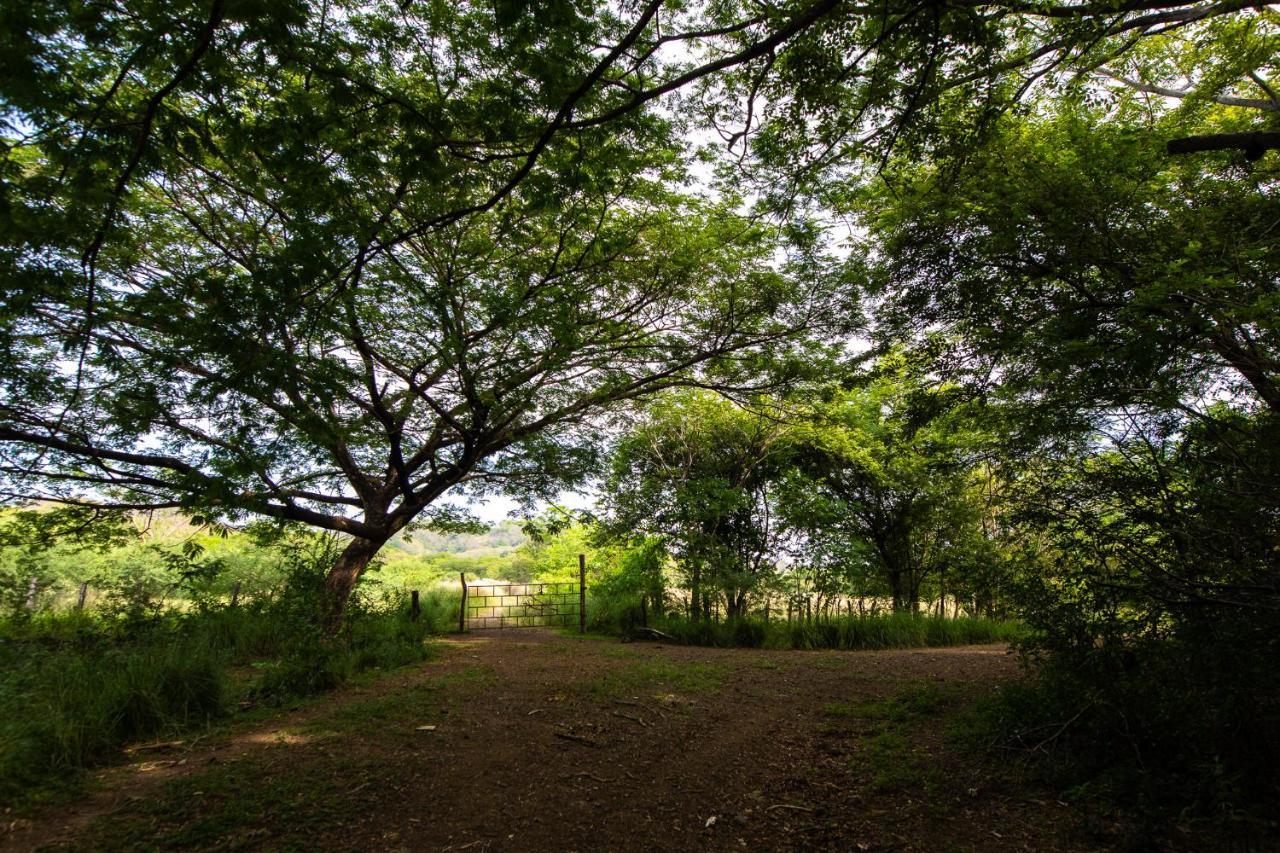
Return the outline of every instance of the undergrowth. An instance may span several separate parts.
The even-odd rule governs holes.
[[[447,592],[428,592],[417,620],[412,618],[405,597],[392,591],[367,590],[352,600],[343,632],[333,638],[317,628],[317,572],[302,565],[290,585],[278,595],[238,605],[163,611],[145,616],[84,612],[22,614],[0,621],[0,803],[21,804],[38,801],[77,780],[83,770],[118,759],[127,744],[207,726],[241,705],[279,704],[339,686],[357,672],[398,666],[424,659],[430,652],[426,637],[447,630],[456,607]]]
[[[1012,641],[1020,637],[1022,630],[1016,622],[966,617],[955,618],[905,613],[889,613],[870,616],[852,616],[789,622],[747,618],[721,622],[668,618],[652,621],[653,626],[682,644],[699,646],[810,650],[830,649],[862,650],[935,647]]]

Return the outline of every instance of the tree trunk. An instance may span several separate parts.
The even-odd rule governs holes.
[[[360,538],[353,538],[336,560],[325,581],[326,606],[324,628],[330,634],[336,634],[341,627],[347,603],[360,577],[385,541]]]
[[[903,611],[906,607],[906,591],[901,572],[894,571],[889,573],[888,577],[890,584],[892,600],[892,609],[896,612]]]
[[[692,564],[691,571],[691,588],[690,611],[692,620],[697,621],[702,618],[701,568],[699,563],[695,560]]]

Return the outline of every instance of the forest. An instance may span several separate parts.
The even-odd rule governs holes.
[[[0,849],[1264,850],[1280,844],[1280,12],[1257,0],[274,0],[0,0]],[[497,600],[499,631],[475,609]]]

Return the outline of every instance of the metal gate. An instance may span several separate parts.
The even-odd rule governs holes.
[[[464,584],[462,606],[465,621],[463,630],[471,628],[503,628],[580,625],[581,621],[582,590],[579,582],[556,583],[500,583]]]
[[[493,582],[468,585],[464,572],[460,574],[462,596],[459,611],[459,632],[466,631],[469,627],[488,628],[571,626],[576,622],[581,633],[586,633],[586,562],[584,554],[578,554],[578,582],[505,583]]]

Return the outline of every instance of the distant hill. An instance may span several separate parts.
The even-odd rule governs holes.
[[[509,553],[528,541],[518,521],[504,520],[492,526],[487,532],[479,534],[442,534],[425,531],[418,531],[407,535],[401,534],[390,541],[389,545],[416,556],[444,553],[473,556],[497,556]]]

